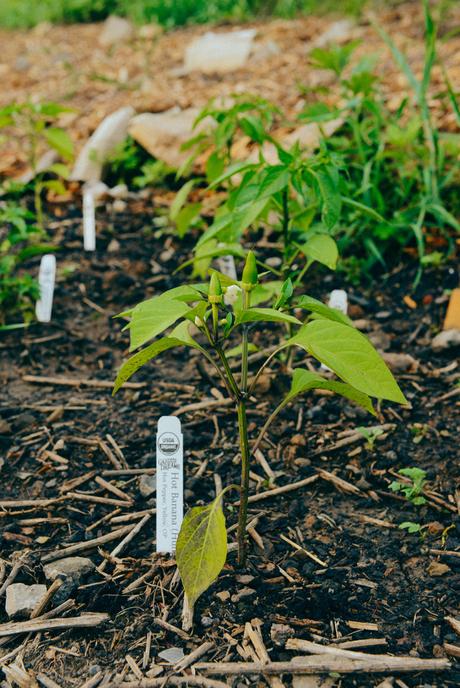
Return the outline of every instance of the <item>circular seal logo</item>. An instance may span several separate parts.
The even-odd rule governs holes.
[[[158,447],[161,452],[166,455],[171,455],[177,452],[179,448],[180,444],[178,437],[174,433],[170,432],[162,433],[158,439]]]

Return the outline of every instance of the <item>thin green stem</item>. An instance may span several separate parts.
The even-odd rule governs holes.
[[[249,459],[250,455],[248,439],[246,404],[244,399],[240,399],[237,406],[239,435],[240,440],[241,462],[241,473],[240,500],[238,524],[237,536],[238,550],[238,562],[240,566],[244,566],[246,562],[246,535],[249,483]]]
[[[282,226],[284,246],[284,259],[286,262],[288,255],[288,251],[290,243],[289,230],[289,205],[288,188],[286,187],[282,193],[282,210],[283,208]]]
[[[286,400],[283,400],[275,409],[271,414],[260,431],[258,436],[253,445],[251,451],[252,455],[258,448],[269,427],[273,421],[281,411],[288,403]]]
[[[230,368],[229,364],[224,352],[219,344],[215,344],[214,347],[217,354],[222,364],[230,387],[236,399],[239,400],[241,396],[241,394],[232,372]]]
[[[247,383],[248,379],[248,352],[249,348],[248,335],[248,326],[244,323],[242,330],[242,347],[241,370],[241,390],[243,397],[246,397],[248,385]],[[250,303],[250,292],[244,289],[243,292],[243,310],[248,310]]]

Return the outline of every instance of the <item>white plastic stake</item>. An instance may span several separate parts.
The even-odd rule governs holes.
[[[234,257],[231,255],[225,255],[217,259],[219,271],[227,276],[231,279],[237,281],[237,276],[236,269]]]
[[[40,264],[38,280],[40,289],[40,297],[36,304],[36,316],[38,321],[46,323],[50,322],[51,318],[55,283],[56,267],[56,257],[52,254],[46,254],[42,256]]]
[[[331,291],[328,302],[328,306],[336,309],[340,311],[346,315],[348,310],[348,298],[346,290],[336,289]],[[321,363],[321,370],[331,372],[331,369],[327,366]]]
[[[83,235],[84,251],[95,251],[96,245],[95,205],[95,197],[94,190],[90,187],[83,190]]]
[[[163,553],[174,553],[177,539],[183,519],[183,439],[180,420],[173,416],[163,416],[159,419],[157,437],[156,460],[156,489],[157,493],[156,510],[156,551]]]
[[[331,292],[328,303],[328,307],[334,308],[340,311],[346,315],[348,310],[348,302],[347,291],[339,289],[336,289]]]

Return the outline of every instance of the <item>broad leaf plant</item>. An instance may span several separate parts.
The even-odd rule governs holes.
[[[259,306],[264,286],[260,282],[255,255],[251,250],[247,255],[241,279],[237,281],[213,270],[208,283],[179,286],[140,303],[132,309],[121,314],[129,319],[131,350],[138,351],[121,366],[114,385],[114,394],[141,367],[164,351],[178,347],[193,348],[204,356],[222,382],[234,403],[238,425],[241,460],[241,478],[239,488],[239,511],[237,537],[239,565],[245,566],[247,553],[246,532],[251,458],[271,424],[285,407],[300,396],[314,389],[328,390],[348,399],[375,416],[372,399],[387,400],[401,404],[408,403],[385,363],[365,336],[355,329],[350,319],[340,312],[307,295],[292,297],[287,305],[279,293],[276,307]],[[177,563],[191,610],[197,599],[217,577],[225,562],[227,554],[227,538],[222,503],[224,493],[236,486],[228,485],[210,505],[193,507],[185,516],[178,538],[176,551]],[[336,373],[337,380],[302,366],[293,368],[290,388],[269,416],[252,444],[248,435],[247,406],[257,403],[257,380],[271,360],[286,348],[298,348]],[[281,335],[276,351],[270,354],[255,374],[250,377],[248,359],[251,348],[250,336],[252,327],[263,328],[267,322],[288,325],[292,334],[287,339]],[[236,353],[240,358],[240,375],[233,372],[228,359]],[[292,314],[294,307],[296,313],[304,311],[307,317],[303,320]],[[240,342],[235,350],[236,336]]]

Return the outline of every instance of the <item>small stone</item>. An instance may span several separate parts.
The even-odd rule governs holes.
[[[237,582],[242,583],[240,584],[246,585],[250,583],[254,580],[254,576],[249,574],[244,574],[236,576],[236,578]]]
[[[31,613],[47,592],[47,586],[40,584],[26,585],[22,583],[13,583],[6,588],[6,603],[5,608],[9,617],[14,617],[18,616],[29,617]]]
[[[440,333],[434,337],[431,343],[431,347],[435,352],[439,352],[446,349],[456,346],[460,346],[460,329],[449,329],[451,330],[446,330]]]
[[[442,576],[451,571],[451,569],[448,565],[441,562],[432,561],[429,565],[427,570],[428,574],[432,577],[438,577]]]
[[[236,603],[240,601],[245,598],[249,597],[257,593],[254,589],[248,587],[244,587],[237,593],[231,596],[231,601],[235,603]]]
[[[129,193],[128,188],[126,184],[121,183],[109,189],[108,192],[109,196],[115,199],[123,199],[127,198]]]
[[[286,624],[274,623],[270,629],[270,636],[275,645],[283,648],[287,640],[295,636],[295,632],[293,628]]]
[[[376,349],[380,351],[384,351],[390,347],[391,343],[391,339],[389,335],[382,330],[375,330],[370,332],[368,336],[369,339]]]
[[[62,581],[62,585],[55,595],[54,600],[57,604],[60,604],[69,598],[78,586],[82,578],[94,570],[95,565],[89,558],[76,556],[77,557],[69,557],[44,565],[43,569],[45,576],[49,581],[53,581],[58,578]]]
[[[71,578],[77,582],[79,582],[81,578],[94,570],[95,565],[89,558],[85,557],[76,556],[62,559],[44,565],[43,569],[47,580],[52,581],[59,577],[64,579]]]
[[[382,355],[384,360],[391,370],[396,373],[411,372],[416,372],[419,366],[419,362],[409,354],[403,353],[396,353],[386,352]]]
[[[146,498],[150,497],[150,496],[156,492],[156,475],[145,474],[140,477],[138,482],[139,484],[139,490],[142,496]]]
[[[222,33],[208,32],[194,40],[185,50],[184,72],[197,71],[204,73],[218,73],[231,72],[244,66],[249,57],[256,32],[253,28]]]
[[[12,432],[12,428],[10,424],[5,420],[4,419],[0,419],[0,435],[4,435],[11,434]]]
[[[230,595],[229,591],[225,590],[226,591],[221,591],[216,593],[216,597],[217,597],[223,602],[227,601],[230,597]]]
[[[182,648],[176,647],[172,647],[162,651],[158,653],[158,657],[166,661],[171,664],[174,664],[179,661],[184,657],[184,653]]]
[[[88,674],[91,676],[93,676],[97,674],[101,671],[102,671],[102,667],[100,665],[94,664],[96,665],[91,665],[88,669]]]
[[[283,260],[279,257],[275,256],[273,257],[268,257],[265,262],[271,267],[277,268],[277,267],[281,266]]]
[[[112,205],[113,211],[117,213],[120,213],[125,211],[127,207],[127,203],[123,200],[119,198],[115,199]]]
[[[109,47],[115,44],[129,40],[133,34],[133,26],[129,21],[121,17],[115,15],[111,15],[106,20],[103,25],[102,31],[98,40],[99,44],[104,47]]]
[[[163,32],[163,28],[158,24],[154,23],[150,23],[140,27],[138,33],[139,38],[146,40],[152,40],[160,36]]]
[[[109,243],[107,248],[107,252],[112,253],[118,252],[120,249],[120,244],[118,240],[116,239],[112,239]]]

